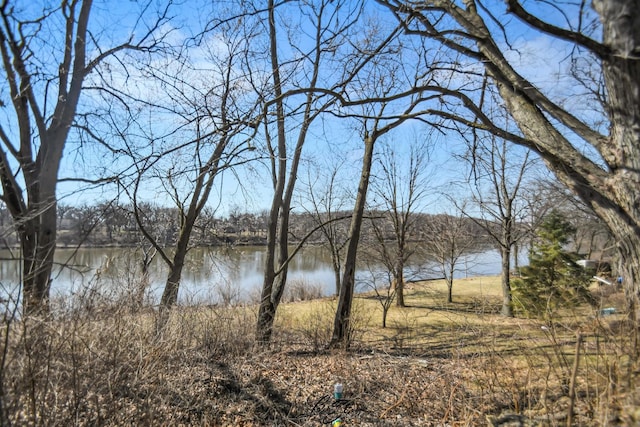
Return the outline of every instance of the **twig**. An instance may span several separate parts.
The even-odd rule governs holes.
[[[573,423],[574,408],[575,400],[575,393],[576,381],[579,365],[580,353],[580,349],[582,344],[583,338],[582,334],[578,333],[577,336],[574,361],[572,371],[570,383],[569,394],[570,403],[569,406],[567,420],[567,427],[571,427]]]
[[[397,401],[387,408],[382,412],[379,418],[384,419],[389,411],[396,407],[403,401],[406,394],[407,389],[405,387],[400,397]]]

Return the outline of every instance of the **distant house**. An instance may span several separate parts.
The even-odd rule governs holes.
[[[611,266],[609,262],[605,261],[591,260],[584,259],[576,261],[576,263],[583,268],[590,274],[594,275],[598,275],[611,276],[612,272]]]

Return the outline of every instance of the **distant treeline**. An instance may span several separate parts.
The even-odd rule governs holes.
[[[103,203],[95,205],[78,206],[58,205],[58,246],[121,246],[125,247],[138,245],[145,240],[140,225],[162,245],[169,246],[175,244],[180,228],[181,215],[179,209],[146,204],[139,207],[137,218],[132,206],[113,203]],[[248,213],[236,210],[225,217],[217,217],[212,211],[203,212],[198,219],[191,241],[193,246],[250,245],[260,246],[266,244],[268,212]],[[323,234],[318,231],[308,236],[310,231],[329,218],[329,214],[292,213],[289,230],[291,242],[295,244],[303,239],[312,244],[324,244]],[[414,218],[416,223],[411,240],[429,242],[433,223],[439,221],[440,215],[416,213]],[[18,241],[14,225],[8,212],[4,207],[0,207],[0,233],[4,246],[18,246]],[[363,239],[367,239],[372,233],[367,233],[372,221],[376,221],[379,229],[387,230],[389,240],[394,239],[392,222],[385,212],[376,211],[368,213],[363,225],[364,230]],[[486,232],[475,222],[469,219],[467,236],[475,238],[480,246],[487,244]],[[347,236],[350,212],[333,212],[331,218],[344,217],[345,219],[337,222],[337,230]]]

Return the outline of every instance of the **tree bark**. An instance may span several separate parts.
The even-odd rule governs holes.
[[[581,195],[583,199],[589,198],[594,209],[605,221],[618,241],[618,248],[624,271],[624,284],[632,314],[636,322],[640,321],[640,239],[640,150],[640,10],[636,1],[630,0],[601,1],[597,0],[592,3],[600,15],[603,25],[603,40],[605,45],[611,47],[612,53],[603,59],[603,71],[608,94],[610,126],[609,141],[605,142],[603,153],[612,170],[612,176],[605,182],[612,194],[613,203],[605,203],[597,199],[592,199],[583,191]]]
[[[396,303],[397,307],[406,307],[404,296],[404,277],[403,272],[404,268],[404,264],[402,261],[398,267],[396,278]]]
[[[269,0],[268,5],[270,56],[274,89],[277,123],[277,150],[271,154],[278,157],[272,160],[272,165],[274,176],[274,193],[270,212],[267,239],[267,254],[265,258],[265,269],[260,303],[256,328],[256,342],[262,346],[267,345],[270,341],[278,303],[274,298],[274,284],[276,289],[284,287],[284,282],[275,284],[276,276],[276,250],[282,251],[281,243],[287,240],[286,234],[289,230],[285,230],[285,236],[279,236],[279,219],[288,217],[289,212],[284,203],[285,186],[287,174],[286,134],[285,125],[285,114],[282,96],[282,83],[279,68],[279,58],[277,48],[278,44],[276,34],[275,11],[274,0]],[[275,171],[277,163],[277,172]]]
[[[510,279],[510,262],[511,252],[510,248],[506,246],[502,246],[500,251],[501,253],[501,282],[503,298],[501,313],[504,317],[513,317],[512,304],[512,299]]]
[[[364,142],[365,147],[360,180],[349,233],[349,242],[345,259],[345,263],[342,282],[338,299],[338,305],[334,321],[334,328],[331,343],[331,347],[337,347],[341,345],[346,348],[350,346],[351,310],[353,301],[355,282],[356,258],[368,188],[370,180],[370,176],[375,142],[374,136],[365,135]]]

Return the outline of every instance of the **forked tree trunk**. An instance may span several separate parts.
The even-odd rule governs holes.
[[[38,48],[30,45],[31,37],[22,32],[22,27],[15,25],[12,8],[3,2],[3,18],[1,26],[0,49],[4,74],[9,92],[6,98],[12,105],[16,127],[9,134],[17,140],[9,142],[3,128],[3,147],[12,146],[9,150],[0,150],[0,178],[3,200],[16,226],[21,245],[23,264],[23,307],[26,316],[45,314],[49,311],[49,296],[57,233],[57,211],[56,190],[59,168],[65,143],[75,116],[84,78],[90,70],[86,63],[86,47],[91,0],[84,1],[67,3],[61,9],[66,13],[62,23],[66,32],[64,46],[60,46],[61,58],[48,58],[58,62],[58,78],[50,81],[47,85],[49,95],[48,100],[56,100],[48,107],[36,103],[42,93],[36,93],[32,80],[40,79],[37,68],[31,71],[31,62],[37,63]],[[45,118],[43,111],[53,112]],[[4,106],[9,115],[9,106]],[[10,160],[7,151],[13,156]],[[22,173],[22,180],[17,178]]]
[[[292,159],[291,169],[288,174],[289,180],[287,184],[287,135],[285,127],[285,109],[282,97],[282,85],[280,70],[275,20],[275,0],[268,0],[270,54],[274,89],[277,124],[277,151],[270,153],[278,158],[271,161],[275,180],[274,185],[274,192],[270,213],[267,240],[267,252],[263,284],[256,328],[256,340],[259,345],[264,346],[270,342],[277,308],[280,302],[286,283],[288,267],[288,229],[291,201],[297,177],[297,171],[307,131],[310,125],[311,99],[311,93],[307,95],[303,121]],[[318,67],[314,67],[314,75],[317,80]],[[311,85],[315,85],[316,80],[312,78]],[[278,253],[276,268],[276,249]]]
[[[289,225],[288,203],[286,208],[287,214],[280,218],[277,249],[278,251],[278,260],[279,272],[274,271],[273,267],[267,267],[267,271],[264,277],[263,290],[258,316],[256,339],[257,343],[262,346],[266,345],[270,342],[273,330],[273,325],[278,307],[281,301],[287,281],[288,271],[288,265],[286,262],[289,256],[288,245],[288,237],[286,231]],[[273,266],[272,262],[269,266]]]
[[[277,306],[272,298],[276,275],[275,267],[277,242],[278,236],[278,219],[279,213],[282,209],[282,197],[284,193],[284,181],[285,167],[281,165],[280,168],[278,181],[272,201],[267,233],[267,242],[265,262],[265,268],[260,302],[256,327],[256,341],[258,345],[265,346],[270,342]],[[284,158],[280,158],[280,163],[287,160]]]
[[[18,226],[19,236],[21,243],[23,262],[24,311],[26,315],[36,315],[47,314],[49,310],[49,297],[51,280],[57,237],[57,213],[56,190],[58,170],[67,132],[52,132],[44,137],[48,148],[43,161],[37,162],[33,165],[33,169],[25,173],[25,177],[28,201],[25,212],[16,217],[16,223],[25,223]]]

